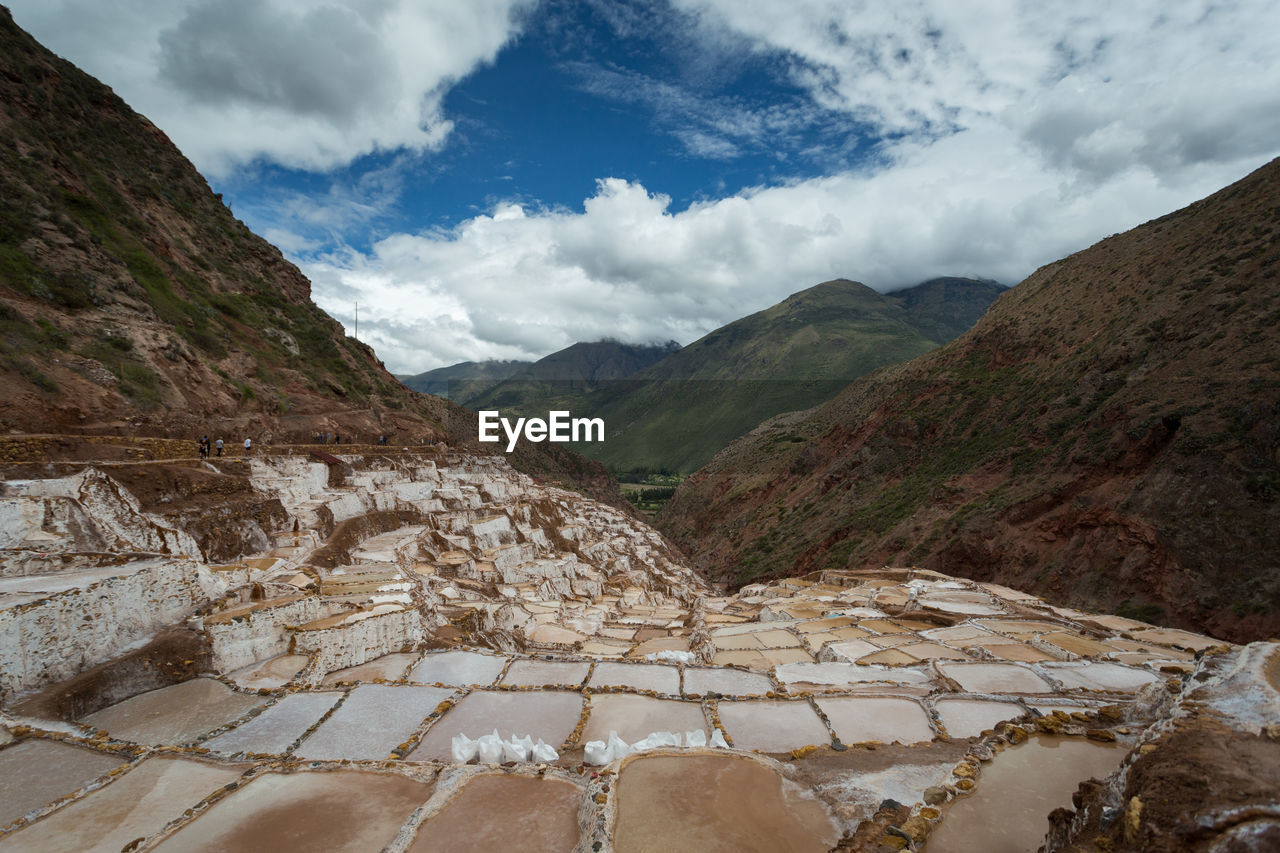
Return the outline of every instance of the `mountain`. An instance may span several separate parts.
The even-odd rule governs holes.
[[[515,372],[508,378],[481,391],[453,398],[473,409],[507,409],[544,415],[549,406],[581,409],[577,398],[594,390],[602,384],[630,377],[680,350],[679,344],[673,341],[662,344],[626,344],[611,340],[602,340],[597,342],[577,343],[549,355]]]
[[[457,400],[483,391],[533,364],[529,361],[515,360],[488,360],[481,362],[467,361],[413,375],[395,375],[400,382],[411,389],[420,392]]]
[[[737,437],[779,412],[811,407],[838,392],[848,381],[878,367],[925,353],[968,328],[1004,288],[993,282],[951,278],[933,280],[896,293],[882,294],[854,281],[828,281],[794,294],[777,305],[728,324],[622,381],[596,383],[592,389],[573,383],[516,385],[515,378],[489,391],[480,403],[528,414],[544,413],[551,404],[578,416],[601,417],[606,425],[605,443],[578,445],[574,448],[619,470],[648,469],[690,473]]]
[[[310,282],[274,248],[237,220],[165,134],[96,80],[42,47],[0,7],[0,376],[0,429],[7,432],[195,437],[203,434],[238,441],[247,435],[260,442],[311,441],[318,432],[340,433],[347,441],[369,441],[388,434],[398,443],[439,439],[476,446],[475,414],[438,398],[417,394],[397,383],[369,346],[346,335],[343,328],[310,300]],[[622,502],[604,469],[557,446],[523,447],[511,461],[531,474],[580,484],[599,497]]]
[[[914,564],[980,580],[992,580],[1081,605],[1201,629],[1230,640],[1280,632],[1280,338],[1280,161],[1274,161],[1215,195],[1042,268],[1000,297],[970,331],[939,350],[862,378],[816,409],[776,417],[725,449],[679,489],[658,522],[697,563],[733,584],[834,566]]]

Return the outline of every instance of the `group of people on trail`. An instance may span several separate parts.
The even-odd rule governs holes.
[[[223,453],[224,443],[223,439],[219,438],[211,442],[207,435],[200,437],[198,444],[198,448],[200,459],[207,459],[211,455],[211,451],[218,457],[222,457]],[[252,442],[251,438],[245,438],[244,443],[244,449],[247,455],[251,451]]]
[[[219,438],[212,443],[206,434],[198,442],[198,446],[200,458],[204,459],[209,457],[212,450],[216,450],[216,456],[221,457],[224,444],[223,440]]]

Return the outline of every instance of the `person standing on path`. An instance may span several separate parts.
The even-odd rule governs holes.
[[[216,449],[216,455],[221,458],[222,455],[223,445],[224,443],[222,439],[218,438],[215,443]]]
[[[244,447],[245,455],[250,455],[251,451],[252,443],[252,438],[246,437],[244,441]]]

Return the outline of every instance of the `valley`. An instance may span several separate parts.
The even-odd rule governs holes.
[[[318,307],[303,271],[238,218],[167,135],[100,82],[40,45],[0,7],[0,852],[228,850],[833,851],[1267,851],[1280,845],[1280,278],[1280,159],[1195,203],[1045,265],[1012,288],[981,278],[940,277],[886,293],[835,277],[681,346],[597,339],[533,360],[474,360],[412,376],[391,374],[375,350]],[[369,246],[371,253],[442,239],[452,252],[483,231],[505,276],[509,229],[578,215],[508,204],[450,230],[438,225]],[[553,408],[606,423],[604,442],[482,441],[478,409],[545,418]],[[472,353],[460,304],[414,256],[445,352]],[[657,206],[660,224],[715,212],[701,200],[672,213],[669,199],[611,178],[587,207]],[[629,225],[613,234],[635,253],[618,272],[629,288],[658,261]],[[379,230],[378,198],[334,195]],[[560,260],[582,250],[570,238],[546,251]],[[960,207],[970,241],[982,211]],[[399,192],[383,172],[363,189]],[[739,209],[778,187],[735,196]],[[385,342],[402,317],[368,334]],[[296,249],[305,237],[267,230]],[[280,177],[264,159],[256,180]]]

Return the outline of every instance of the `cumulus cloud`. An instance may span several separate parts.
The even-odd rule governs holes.
[[[782,52],[815,101],[874,127],[884,136],[875,158],[859,169],[744,192],[674,212],[660,188],[605,178],[578,211],[500,206],[449,231],[406,234],[376,244],[370,253],[326,260],[322,275],[343,282],[374,269],[424,296],[405,300],[393,286],[381,291],[379,348],[389,362],[416,371],[468,357],[538,357],[573,342],[611,334],[631,341],[678,339],[681,343],[820,281],[843,275],[886,291],[945,274],[984,276],[1015,284],[1037,267],[1206,195],[1280,153],[1280,70],[1269,40],[1280,24],[1275,4],[1054,4],[850,3],[845,0],[678,0],[686,10],[748,39],[756,50]],[[634,85],[624,99],[665,99],[674,113],[693,103],[658,88]],[[734,134],[708,135],[712,117],[685,126],[689,146],[709,146]],[[341,316],[345,309],[318,287],[321,303]],[[623,82],[605,78],[600,91]]]
[[[453,83],[493,57],[517,34],[519,15],[533,0],[378,0],[321,0],[124,0],[118,4],[88,0],[10,0],[18,21],[44,42],[125,93],[132,106],[160,125],[201,170],[219,177],[257,159],[309,170],[329,170],[375,150],[438,150],[453,127],[440,108],[443,95]]]
[[[795,58],[794,77],[821,103],[868,121],[886,133],[928,139],[963,131],[994,118],[1041,153],[1051,165],[1075,170],[1085,180],[1100,180],[1137,165],[1161,172],[1270,154],[1280,133],[1280,65],[1275,59],[1274,34],[1280,26],[1280,7],[1267,1],[1116,4],[1102,0],[1058,4],[1008,0],[967,3],[915,0],[890,3],[808,0],[779,4],[764,0],[674,0],[678,7],[718,21],[764,49],[783,51]]]
[[[582,86],[597,96],[646,110],[661,128],[703,158],[730,158],[768,146],[819,114],[835,115],[878,146],[855,167],[673,208],[666,187],[602,176],[594,193],[573,209],[498,198],[484,212],[453,227],[387,235],[365,251],[316,249],[352,227],[368,227],[397,191],[393,183],[283,199],[267,217],[310,276],[318,303],[353,329],[355,303],[360,304],[360,333],[397,372],[414,372],[466,359],[538,357],[581,339],[689,340],[819,281],[842,275],[887,291],[939,275],[981,275],[1014,284],[1040,265],[1204,196],[1280,153],[1280,65],[1274,49],[1280,6],[1269,0],[1044,4],[1029,0],[858,2],[851,0],[671,0],[681,18],[667,30],[675,56],[697,57],[699,39],[707,46],[702,67],[661,80],[598,64],[581,73]],[[290,0],[120,0],[12,0],[20,24],[124,92],[134,105],[159,123],[202,168],[218,170],[257,159],[322,170],[376,149],[430,150],[448,137],[439,99],[450,83],[493,57],[517,32],[523,0],[337,2]],[[754,51],[803,91],[798,114],[700,96],[697,78]],[[638,5],[603,4],[620,36],[673,18]]]
[[[979,275],[1013,283],[1043,264],[1208,192],[1244,172],[1240,165],[1205,169],[1173,187],[1149,170],[1134,167],[1101,184],[1085,186],[1065,180],[1064,172],[1044,169],[1037,154],[996,125],[925,144],[904,142],[892,150],[893,168],[862,174],[847,173],[754,191],[672,212],[669,199],[633,182],[606,178],[579,211],[530,209],[506,204],[446,231],[396,235],[375,244],[369,253],[349,252],[302,264],[316,282],[316,300],[350,327],[353,301],[359,298],[362,334],[398,372],[416,372],[456,361],[486,358],[536,358],[577,341],[610,335],[629,341],[693,340],[724,323],[768,306],[796,290],[836,277],[853,278],[885,291],[943,274]]]

